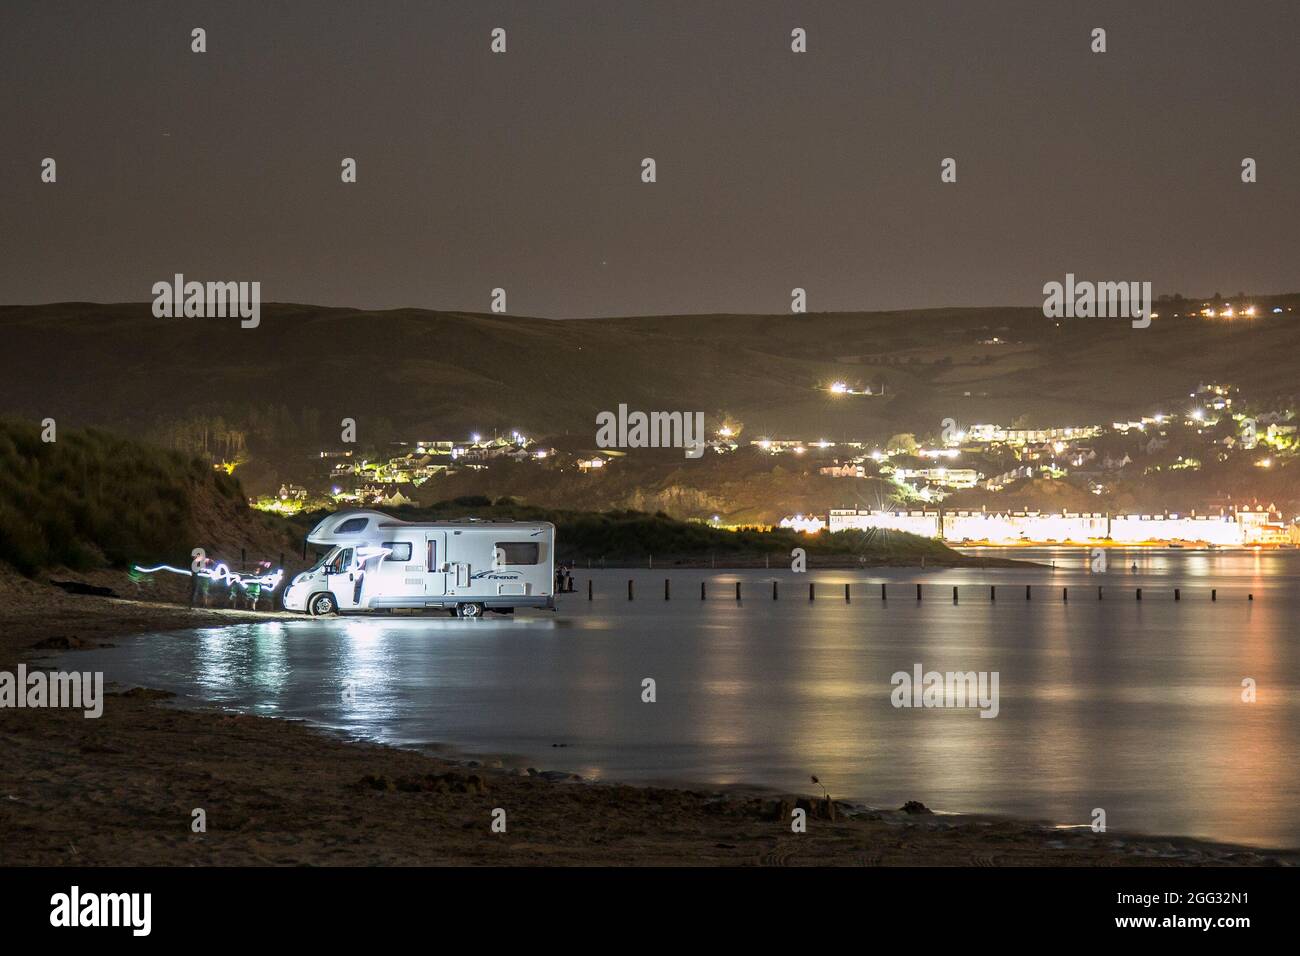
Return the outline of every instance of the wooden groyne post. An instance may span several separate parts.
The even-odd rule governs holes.
[[[844,603],[852,604],[852,583],[847,581],[844,585]],[[700,601],[708,601],[708,580],[700,580]],[[664,578],[664,601],[671,601],[671,578]],[[734,584],[734,594],[736,602],[742,602],[742,582],[738,579]],[[808,600],[813,603],[816,599],[816,582],[808,581]],[[627,600],[635,600],[634,579],[629,578],[627,582]],[[952,585],[952,603],[957,606],[960,602],[960,585]],[[594,580],[589,578],[587,582],[587,601],[594,601]],[[917,583],[915,587],[916,602],[922,603],[924,595],[923,584]],[[883,581],[880,585],[880,600],[885,603],[888,598],[888,585]],[[775,602],[779,598],[779,580],[772,579],[772,598]],[[995,603],[997,599],[997,585],[989,585],[989,603]],[[1173,601],[1181,602],[1182,588],[1176,587],[1172,589]],[[1069,602],[1069,586],[1063,586],[1061,592],[1063,604]],[[1032,601],[1032,585],[1025,584],[1025,601]],[[1134,591],[1136,601],[1143,601],[1143,587],[1137,587]],[[1097,601],[1104,601],[1104,586],[1097,585]],[[1210,593],[1210,602],[1217,602],[1217,588],[1211,588]],[[1253,602],[1254,593],[1247,593],[1247,600]]]

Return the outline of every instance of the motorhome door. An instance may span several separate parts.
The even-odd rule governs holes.
[[[425,588],[424,592],[426,596],[440,596],[446,594],[446,570],[447,566],[446,543],[446,534],[442,532],[432,532],[425,535]]]
[[[358,567],[355,560],[355,553],[353,547],[342,548],[326,567],[328,586],[335,598],[338,609],[352,609],[358,607]]]

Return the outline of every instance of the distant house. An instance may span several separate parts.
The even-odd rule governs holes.
[[[858,478],[865,477],[865,469],[863,465],[850,462],[821,467],[817,470],[820,475],[840,478]]]
[[[896,479],[901,482],[911,479],[919,479],[945,488],[958,489],[974,488],[982,476],[974,469],[955,469],[938,467],[921,469],[897,468],[893,472]]]
[[[779,527],[786,529],[792,529],[803,533],[814,534],[827,527],[827,521],[817,516],[799,514],[783,517],[779,523]]]
[[[378,503],[384,506],[392,508],[416,504],[417,500],[414,495],[415,487],[409,483],[401,483],[390,486],[380,497]]]

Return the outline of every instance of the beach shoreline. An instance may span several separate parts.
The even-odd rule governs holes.
[[[8,754],[0,784],[0,865],[724,865],[1120,865],[1289,865],[1300,861],[1300,851],[1234,846],[1181,837],[1140,836],[993,817],[882,809],[753,787],[648,786],[578,780],[562,770],[494,767],[453,750],[434,754],[355,740],[299,721],[232,713],[210,706],[166,706],[166,692],[136,688],[110,693],[98,720],[71,709],[0,709],[0,736]],[[0,670],[47,668],[50,654],[109,645],[121,636],[280,618],[280,613],[195,609],[182,606],[183,585],[153,593],[148,600],[74,594],[6,572],[0,578]],[[104,572],[77,578],[121,591],[125,576]],[[791,832],[791,813],[800,807],[806,811],[807,831]],[[506,832],[491,830],[496,810],[505,810]],[[206,832],[193,831],[198,810],[206,822]]]

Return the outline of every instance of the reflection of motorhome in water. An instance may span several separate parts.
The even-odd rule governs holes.
[[[544,522],[503,522],[472,519],[426,523],[405,522],[375,511],[354,510],[336,513],[322,520],[307,536],[308,544],[329,549],[311,569],[296,576],[282,595],[285,609],[315,614],[392,609],[444,609],[468,617],[480,616],[486,609],[507,613],[518,607],[554,608],[554,525]]]

